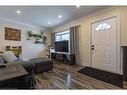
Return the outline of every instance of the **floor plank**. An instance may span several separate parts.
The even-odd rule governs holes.
[[[54,69],[50,71],[35,75],[35,78],[37,82],[37,84],[36,88],[39,89],[122,89],[120,88],[115,86],[104,82],[90,77],[88,76],[86,76],[77,72],[78,70],[82,68],[82,66],[73,65],[69,65],[62,63],[58,62],[54,62]],[[127,83],[124,83],[126,89],[127,86]]]

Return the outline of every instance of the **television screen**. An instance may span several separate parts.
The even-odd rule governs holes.
[[[58,41],[60,42],[55,42],[55,51],[60,52],[68,52],[68,41]]]

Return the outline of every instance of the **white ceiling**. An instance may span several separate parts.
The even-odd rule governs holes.
[[[106,7],[102,6],[82,6],[78,8],[74,6],[0,6],[0,18],[1,18],[5,19],[19,22],[27,24],[34,25],[40,27],[49,29],[57,27],[65,24],[72,21],[88,15],[92,13],[96,12],[105,8],[108,8],[105,6]],[[21,11],[21,14],[17,14],[16,11],[19,10]],[[63,17],[60,19],[59,20],[58,15],[62,15]],[[49,20],[50,21],[53,23],[49,25],[48,22]]]

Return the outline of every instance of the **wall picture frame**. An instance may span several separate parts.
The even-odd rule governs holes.
[[[5,27],[5,40],[19,41],[21,41],[21,30],[7,27]]]

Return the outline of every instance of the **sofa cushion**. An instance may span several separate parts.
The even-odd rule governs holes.
[[[4,61],[1,55],[0,56],[0,64],[4,64]]]

